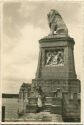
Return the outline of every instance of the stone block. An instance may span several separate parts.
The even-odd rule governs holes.
[[[60,114],[61,116],[62,112],[62,106],[58,105],[52,105],[51,108],[50,113],[55,114]]]
[[[62,106],[62,99],[58,97],[54,97],[56,98],[52,98],[52,105],[56,105],[54,106],[58,105],[56,106]]]
[[[38,108],[37,105],[27,105],[26,108],[26,113],[37,113]]]

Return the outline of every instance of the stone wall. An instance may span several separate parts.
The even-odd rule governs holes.
[[[77,79],[70,80],[72,79],[66,80],[62,79],[58,80],[60,79],[52,80],[47,80],[37,79],[33,79],[32,82],[32,87],[37,86],[41,86],[42,89],[46,96],[51,96],[53,91],[55,91],[59,88],[62,92],[68,91],[71,92],[75,92],[80,93],[80,81]]]
[[[80,100],[77,94],[78,93],[73,93],[71,97],[68,92],[64,93],[63,92],[62,105],[62,115],[63,119],[71,119],[71,118],[75,120],[80,121],[81,115],[80,117],[81,111],[81,107]]]
[[[23,83],[20,88],[19,94],[18,105],[18,113],[19,115],[23,115],[26,111],[26,107],[28,103],[28,97],[30,96],[31,86],[31,85],[27,83]]]

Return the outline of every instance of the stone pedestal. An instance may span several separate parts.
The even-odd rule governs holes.
[[[36,76],[36,78],[47,79],[76,79],[76,76],[74,64],[74,53],[73,55],[74,47],[74,43],[75,43],[73,39],[69,37],[65,37],[61,38],[60,37],[58,38],[44,38],[39,41],[40,45],[40,49],[39,58],[38,66]],[[59,59],[57,63],[55,60],[56,60],[56,56],[59,56],[56,54],[59,54],[63,57],[59,57],[58,59],[61,58],[62,58],[62,63],[61,61],[60,63],[61,59],[60,60],[59,62]],[[51,55],[50,59],[50,62],[48,62],[49,54],[51,54],[50,57]],[[54,59],[52,59],[53,57],[54,55]]]
[[[47,96],[51,96],[52,91],[56,91],[59,87],[61,90],[61,92],[66,91],[72,92],[76,92],[79,93],[80,91],[80,80],[78,80],[76,75],[74,63],[74,45],[75,43],[73,39],[69,37],[50,37],[52,38],[45,37],[39,41],[40,47],[39,58],[37,70],[36,74],[36,78],[32,80],[33,86],[35,86],[35,84],[41,86],[43,91],[44,91]],[[59,57],[56,57],[57,56]]]
[[[40,47],[39,58],[37,70],[36,74],[36,78],[32,80],[32,88],[37,88],[37,86],[40,86],[43,92],[46,97],[45,106],[46,109],[45,110],[52,112],[50,113],[62,114],[63,116],[63,110],[65,106],[66,111],[65,114],[67,114],[67,112],[69,117],[69,113],[70,111],[71,113],[70,115],[73,114],[72,117],[75,116],[76,110],[77,110],[78,113],[78,109],[74,110],[75,113],[74,114],[72,109],[76,106],[75,105],[74,100],[73,98],[70,102],[70,99],[72,95],[74,99],[74,94],[75,95],[77,96],[80,92],[80,80],[77,79],[77,76],[75,71],[74,58],[74,45],[75,43],[73,39],[69,37],[45,37],[39,41]],[[66,99],[65,97],[64,99],[62,94],[65,92],[67,92]],[[63,108],[62,104],[64,101],[65,105],[64,107]],[[66,105],[69,108],[67,109],[66,109]],[[78,97],[77,99],[77,105],[78,103]],[[47,103],[49,100],[50,98],[50,102],[48,103]],[[71,106],[71,107],[69,106],[70,104]],[[70,96],[67,95],[69,94]],[[80,107],[79,104],[78,106]],[[69,110],[69,112],[68,111],[66,110]],[[58,91],[59,89],[59,93]],[[80,113],[79,114],[80,116]]]

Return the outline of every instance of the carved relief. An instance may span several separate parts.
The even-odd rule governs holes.
[[[64,64],[64,50],[62,49],[57,49],[53,50],[50,50],[46,51],[46,58],[45,65],[48,66],[63,66]]]

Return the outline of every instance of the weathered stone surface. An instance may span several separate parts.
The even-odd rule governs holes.
[[[49,38],[45,39],[45,38],[40,40],[40,54],[38,66],[36,76],[36,78],[47,79],[75,79],[76,77],[76,75],[74,63],[74,53],[73,55],[74,47],[74,41],[73,39],[69,37],[70,38],[66,37],[68,38],[54,38],[56,39]],[[46,51],[61,51],[61,50],[63,51],[63,55],[64,63],[63,65],[46,65]],[[53,58],[52,55],[51,58]]]
[[[45,94],[47,96],[52,96],[52,92],[58,90],[56,89],[60,88],[61,92],[66,92],[64,91],[72,92],[76,93],[74,92],[80,93],[80,81],[77,79],[33,79],[32,82],[33,85],[31,86],[37,86],[35,85],[41,86],[42,90]]]
[[[19,106],[18,110],[18,114],[20,114],[20,115],[25,113],[26,111],[26,107],[28,103],[28,97],[30,96],[31,90],[31,85],[30,85],[27,83],[23,83],[20,88],[19,94],[19,98],[18,101],[19,104],[18,108]]]
[[[64,121],[66,121],[67,118],[68,121],[72,119],[73,120],[74,118],[74,121],[78,122],[76,121],[80,121],[80,117],[81,111],[80,113],[81,109],[80,111],[81,107],[80,106],[80,101],[79,101],[77,96],[76,95],[76,99],[73,93],[70,94],[73,96],[69,96],[71,95],[67,92],[65,92],[63,93],[62,106],[62,116]],[[76,94],[76,93],[75,92],[75,94]]]

